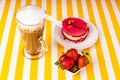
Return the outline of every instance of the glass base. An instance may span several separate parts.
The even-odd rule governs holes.
[[[24,50],[24,56],[28,59],[32,60],[36,60],[43,57],[44,55],[44,53],[40,53],[40,52],[36,54],[31,54],[28,52]]]

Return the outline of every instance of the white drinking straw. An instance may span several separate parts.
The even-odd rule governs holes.
[[[44,14],[44,17],[50,21],[54,23],[60,27],[62,27],[62,23],[59,21],[53,18],[47,14]]]

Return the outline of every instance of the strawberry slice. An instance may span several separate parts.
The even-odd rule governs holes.
[[[72,48],[73,49],[69,49],[66,54],[66,58],[67,56],[68,58],[73,60],[76,61],[77,61],[78,57],[78,51],[76,49]]]
[[[89,61],[87,57],[83,55],[82,57],[81,55],[78,59],[78,67],[79,69],[85,66],[89,63]]]

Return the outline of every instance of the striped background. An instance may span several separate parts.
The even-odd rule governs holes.
[[[0,0],[0,80],[30,80],[81,80],[120,80],[120,0]],[[44,38],[46,41],[48,45],[49,49],[45,56],[42,58],[38,60],[31,61],[27,59],[22,55],[23,51],[23,42],[18,29],[15,18],[15,11],[20,8],[20,6],[32,4],[39,6],[40,6],[46,10],[48,14],[54,18],[59,20],[72,16],[81,17],[86,19],[93,23],[98,28],[99,36],[97,43],[89,49],[85,49],[85,51],[90,52],[90,56],[89,57],[90,63],[88,66],[81,70],[81,72],[76,75],[72,76],[68,75],[65,71],[62,70],[57,68],[54,64],[54,63],[61,54],[61,52],[68,50],[59,44],[54,40],[55,36],[53,34],[54,27],[55,25],[48,21],[46,21],[46,26]]]

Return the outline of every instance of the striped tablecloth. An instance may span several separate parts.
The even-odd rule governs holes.
[[[120,0],[0,0],[0,80],[31,80],[120,80]],[[79,73],[73,76],[66,74],[66,72],[62,70],[57,68],[54,64],[54,63],[62,53],[60,52],[63,52],[67,50],[67,49],[55,41],[55,37],[53,33],[54,27],[56,25],[46,20],[46,26],[44,38],[46,40],[49,49],[45,56],[38,60],[30,60],[26,59],[23,55],[23,47],[24,45],[17,26],[15,18],[15,13],[21,6],[26,5],[31,5],[29,4],[40,6],[44,9],[46,10],[47,14],[58,20],[61,20],[67,17],[71,17],[71,16],[84,18],[94,24],[97,28],[99,33],[99,37],[95,45],[94,45],[88,49],[85,49],[85,51],[90,53],[89,60],[90,60],[90,64],[86,67],[82,69]]]

